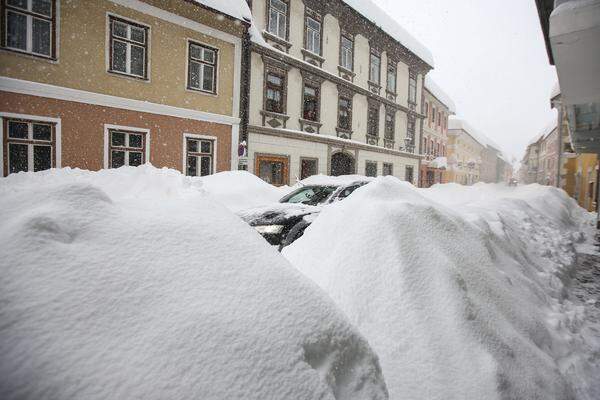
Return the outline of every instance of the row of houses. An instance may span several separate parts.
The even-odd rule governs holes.
[[[476,160],[483,160],[482,150],[451,124],[455,108],[451,99],[426,75],[434,67],[431,53],[369,0],[166,0],[1,0],[2,24],[0,51],[0,113],[2,133],[0,175],[67,166],[94,170],[147,163],[177,169],[188,175],[200,176],[233,169],[246,169],[274,185],[286,185],[314,174],[339,174],[390,175],[424,186],[449,181],[470,184],[482,179]]]
[[[599,179],[599,161],[597,153],[576,152],[572,143],[572,138],[569,123],[569,117],[562,93],[557,82],[550,95],[550,105],[552,112],[549,124],[542,132],[534,137],[527,146],[519,171],[519,178],[522,183],[528,184],[535,183],[558,187],[564,190],[577,201],[580,206],[590,211],[597,210]]]

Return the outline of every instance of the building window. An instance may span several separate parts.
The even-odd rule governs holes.
[[[319,121],[319,89],[316,87],[306,84],[305,83],[303,93],[303,118],[306,120],[315,121]]]
[[[119,130],[109,130],[110,143],[109,150],[109,154],[110,158],[109,162],[110,168],[118,168],[122,166],[138,166],[145,163],[146,145],[146,134],[142,132],[135,132]]]
[[[413,115],[409,115],[407,121],[407,137],[414,139],[415,135],[415,118]]]
[[[441,127],[442,113],[440,112],[438,112],[438,127]]]
[[[285,78],[282,74],[278,74],[274,72],[267,72],[266,77],[266,92],[265,107],[266,111],[274,112],[283,114],[285,112],[284,101],[284,92]]]
[[[139,78],[147,79],[147,60],[148,38],[148,28],[144,26],[110,16],[110,72],[128,75]]]
[[[408,182],[413,183],[414,175],[414,170],[413,166],[408,166],[408,164],[405,168],[405,180]]]
[[[5,162],[5,175],[24,171],[35,172],[49,169],[55,166],[55,128],[54,124],[43,122],[30,121],[13,119],[5,119],[4,124]]]
[[[255,170],[258,174],[258,176],[266,182],[276,186],[288,185],[288,170],[289,166],[287,157],[275,156],[257,155],[256,158]]]
[[[416,104],[417,88],[417,77],[416,72],[415,72],[411,70],[409,72],[409,90],[408,101],[411,103]]]
[[[429,117],[429,104],[430,103],[426,102],[424,104],[424,115],[427,117]]]
[[[286,2],[279,0],[270,0],[269,5],[269,13],[268,32],[280,38],[281,39],[286,40],[287,36],[287,18],[288,6]]]
[[[396,93],[396,67],[393,61],[389,60],[388,59],[387,78],[387,91],[391,93]]]
[[[300,167],[301,171],[300,172],[300,179],[304,179],[317,174],[318,172],[318,159],[314,158],[301,158],[300,161],[301,166]]]
[[[385,117],[385,139],[392,140],[394,140],[395,132],[395,112],[391,111],[387,111]]]
[[[376,177],[377,175],[377,162],[370,161],[366,161],[365,168],[365,175],[369,177]]]
[[[381,59],[379,55],[372,52],[371,51],[370,58],[369,81],[373,83],[378,84],[380,83],[380,75]]]
[[[209,139],[186,138],[186,175],[191,176],[205,176],[214,173],[213,169],[214,159],[214,141]]]
[[[348,70],[353,71],[353,45],[354,43],[352,39],[344,35],[341,36],[340,51],[340,65]]]
[[[382,171],[382,175],[384,176],[393,175],[393,164],[391,163],[383,163]]]
[[[321,54],[321,22],[314,18],[307,16],[306,19],[306,26],[305,24],[306,35],[305,40],[306,50],[319,55]]]
[[[369,135],[374,136],[378,136],[379,114],[379,107],[376,103],[372,105],[369,105],[368,110],[367,133]]]
[[[338,103],[338,127],[345,130],[351,130],[352,128],[351,111],[352,113],[352,103],[350,99],[342,97],[340,97]]]
[[[432,107],[432,122],[434,125],[435,127],[436,117],[436,108],[434,107]]]
[[[188,88],[194,90],[198,90],[215,94],[216,92],[217,70],[217,49],[212,48],[202,45],[190,42],[188,50]]]
[[[55,58],[55,44],[56,14],[55,0],[2,0],[3,16],[3,29],[2,46],[8,49],[48,58]]]

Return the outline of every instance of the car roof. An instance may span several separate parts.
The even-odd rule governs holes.
[[[325,175],[314,175],[298,182],[305,186],[348,186],[353,184],[362,183],[367,183],[373,181],[375,178],[358,175],[327,176]]]

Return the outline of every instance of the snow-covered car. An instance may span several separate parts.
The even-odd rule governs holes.
[[[278,246],[280,250],[302,236],[306,228],[311,224],[321,211],[322,207],[344,199],[358,188],[368,183],[371,179],[360,176],[326,177],[322,176],[316,176],[300,182],[301,186],[285,196],[277,203],[271,205],[249,209],[238,212],[239,216],[265,238],[271,245]]]

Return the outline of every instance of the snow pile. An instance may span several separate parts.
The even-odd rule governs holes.
[[[448,168],[448,159],[445,157],[437,157],[429,163],[429,167],[434,168],[440,169],[444,169]]]
[[[288,187],[280,188],[270,185],[255,175],[245,171],[227,171],[199,178],[191,178],[200,182],[202,188],[206,191],[217,201],[221,203],[234,212],[251,207],[255,207],[277,202],[291,190]]]
[[[277,399],[387,399],[387,393],[376,356],[324,293],[290,266],[276,251],[272,250],[256,232],[208,196],[196,182],[172,170],[144,167],[92,172],[65,169],[33,174],[22,173],[0,180],[0,270],[0,399]]]
[[[579,237],[579,226],[590,217],[560,190],[538,186],[513,188],[483,184],[467,187],[452,184],[435,186],[431,189],[417,189],[392,177],[384,177],[359,189],[348,199],[325,208],[300,239],[284,250],[284,255],[302,272],[324,288],[365,336],[379,355],[391,399],[533,399],[560,400],[585,397],[586,385],[592,385],[600,370],[588,362],[589,349],[579,332],[582,321],[581,310],[564,298],[564,285],[574,260],[574,243]]]

